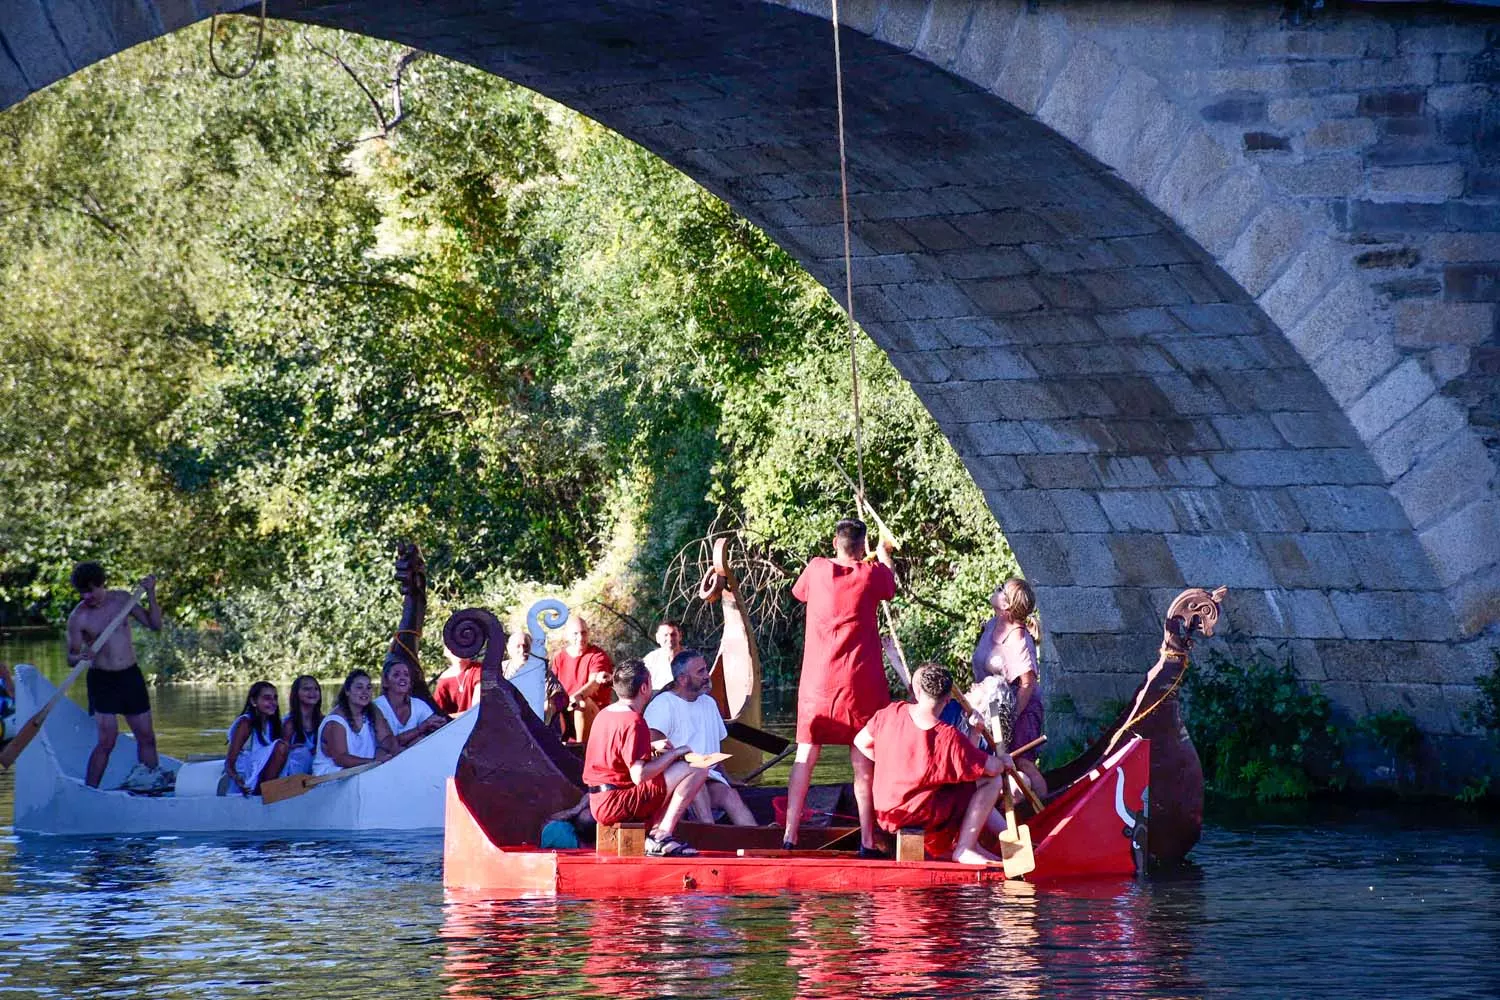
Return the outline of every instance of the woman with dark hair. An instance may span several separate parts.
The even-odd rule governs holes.
[[[262,781],[279,775],[287,757],[287,745],[280,737],[277,691],[274,685],[266,681],[258,681],[251,686],[241,713],[227,731],[228,747],[225,763],[225,772],[230,781],[246,796],[259,793]]]
[[[387,663],[382,676],[382,693],[373,703],[395,738],[398,750],[403,749],[439,728],[449,720],[447,716],[435,713],[433,707],[423,700],[412,696],[413,683],[410,668],[405,662],[397,660]]]
[[[383,716],[373,706],[373,690],[370,677],[364,670],[356,670],[350,673],[343,684],[334,709],[320,724],[312,771],[314,775],[330,774],[346,768],[389,760],[397,751],[395,740]]]
[[[289,748],[283,775],[310,774],[316,749],[318,731],[324,717],[321,707],[322,694],[319,682],[311,675],[301,675],[294,680],[289,693],[290,711],[283,720],[282,736]]]

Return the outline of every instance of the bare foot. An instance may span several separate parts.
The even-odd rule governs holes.
[[[985,849],[977,847],[965,850],[956,850],[951,859],[956,863],[978,866],[983,866],[998,862],[1001,860]]]

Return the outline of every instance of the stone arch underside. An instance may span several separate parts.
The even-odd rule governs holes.
[[[1154,657],[1162,609],[1182,586],[1231,586],[1230,625],[1265,643],[1288,643],[1295,665],[1352,714],[1401,707],[1433,734],[1455,732],[1494,641],[1497,599],[1493,459],[1457,403],[1434,388],[1434,359],[1399,349],[1400,302],[1377,301],[1353,254],[1389,251],[1390,239],[1325,236],[1328,209],[1313,197],[1277,199],[1251,149],[1231,149],[1221,133],[1268,111],[1246,82],[1203,114],[1184,115],[1151,63],[1222,55],[1226,38],[1287,66],[1287,49],[1333,47],[1327,25],[1302,36],[1263,14],[1157,4],[1056,4],[1036,13],[1019,3],[853,2],[844,38],[856,317],[911,382],[971,471],[1041,597],[1054,683],[1086,710],[1126,692]],[[395,40],[477,66],[557,99],[663,156],[766,230],[842,301],[843,275],[830,28],[824,19],[756,0],[529,0],[482,4],[466,0],[273,0],[272,15]],[[190,0],[23,0],[46,18],[0,13],[0,106],[119,49],[208,15]],[[1472,26],[1416,28],[1473,55]],[[1337,190],[1348,212],[1394,212]],[[1303,147],[1268,124],[1257,144]],[[1470,241],[1479,260],[1500,258],[1482,232]],[[1149,26],[1151,43],[1132,42],[1131,24]],[[1422,455],[1448,464],[1419,470]]]

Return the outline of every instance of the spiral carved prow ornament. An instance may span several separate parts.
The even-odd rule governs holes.
[[[454,777],[458,794],[493,843],[504,846],[536,843],[547,816],[576,804],[582,792],[581,762],[563,744],[557,730],[549,728],[502,673],[507,635],[498,617],[483,608],[469,608],[454,613],[444,626],[444,642],[456,655],[482,662],[481,696],[476,724],[459,758]]]
[[[1195,634],[1209,639],[1213,636],[1221,615],[1221,606],[1228,593],[1227,587],[1221,586],[1211,592],[1201,588],[1193,588],[1182,592],[1171,603],[1164,622],[1163,652],[1185,655],[1193,647]]]

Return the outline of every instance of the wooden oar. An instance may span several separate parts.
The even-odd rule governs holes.
[[[795,745],[788,745],[786,748],[742,778],[736,779],[735,784],[742,785],[747,785],[765,772],[784,760],[796,751]]]
[[[91,666],[93,658],[103,647],[105,643],[132,612],[145,594],[144,588],[138,584],[131,593],[127,602],[99,634],[89,649],[86,657],[78,662],[43,708],[24,724],[13,739],[0,753],[0,768],[8,769],[40,732],[42,726],[49,714],[62,700],[71,686],[83,672]]]
[[[1005,789],[1002,795],[1002,806],[1007,828],[999,834],[1003,870],[1007,878],[1016,878],[1035,870],[1035,863],[1029,829],[1026,825],[1018,825],[1015,818],[1013,800],[1010,789],[1010,777],[1004,776]]]
[[[771,753],[780,753],[795,745],[784,737],[757,728],[735,720],[731,720],[726,723],[726,730],[729,737],[761,751]]]
[[[304,774],[293,775],[261,782],[261,796],[263,803],[268,805],[304,794],[317,785],[347,779],[376,767],[380,762],[372,762],[348,768],[325,775],[315,776]]]
[[[983,717],[973,710],[964,695],[955,691],[952,695],[953,700],[958,704],[967,717],[978,720],[976,727],[998,754],[1000,745],[984,721]],[[1044,807],[1041,801],[1027,783],[1018,776],[1017,784],[1035,812],[1040,813]],[[1017,749],[1016,753],[1024,752],[1039,744],[1045,737]],[[1015,754],[1008,755],[1013,759]]]

